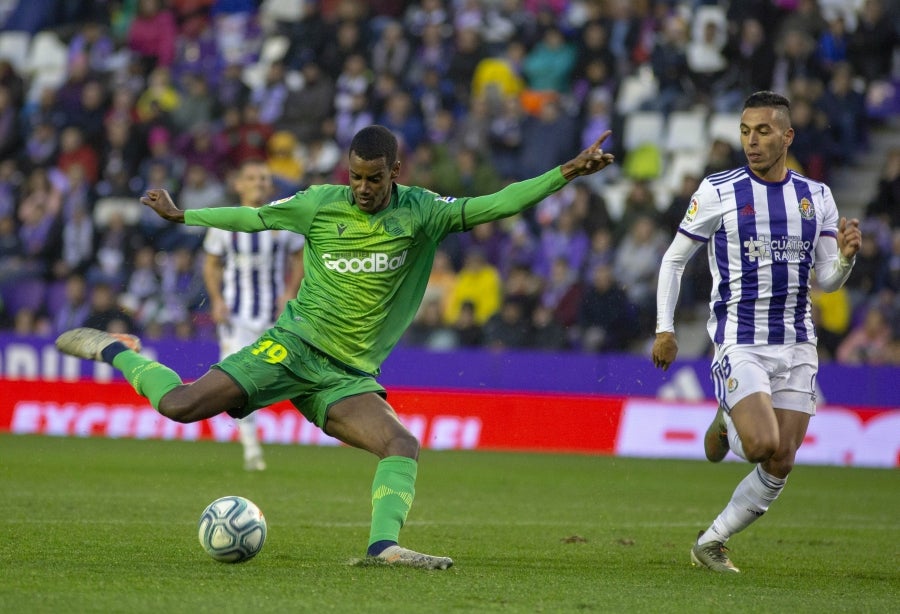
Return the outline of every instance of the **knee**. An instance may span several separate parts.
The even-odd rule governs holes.
[[[405,431],[396,434],[391,438],[386,447],[384,456],[401,456],[414,459],[418,458],[420,448],[420,444],[417,438],[407,431]]]
[[[741,437],[742,441],[744,452],[748,461],[755,463],[765,462],[775,456],[778,450],[778,437],[766,434],[761,436]]]
[[[178,394],[177,389],[168,393],[161,398],[157,410],[160,414],[169,419],[181,423],[189,423],[197,421],[196,414],[197,406],[187,395]]]

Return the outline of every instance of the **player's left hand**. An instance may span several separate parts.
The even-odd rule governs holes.
[[[849,219],[841,217],[839,224],[837,240],[839,249],[842,255],[849,260],[853,258],[859,250],[861,243],[861,231],[859,227],[859,220],[855,218]]]
[[[615,161],[615,155],[603,151],[602,146],[603,142],[612,134],[612,130],[606,130],[591,146],[581,152],[573,159],[563,164],[562,169],[563,174],[568,181],[579,176],[589,175],[601,170]]]

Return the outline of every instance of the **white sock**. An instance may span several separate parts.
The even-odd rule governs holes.
[[[747,460],[746,456],[744,452],[741,439],[728,413],[724,413],[724,418],[730,450],[741,458]]]
[[[739,484],[735,490],[729,503],[703,535],[698,539],[698,543],[704,543],[712,541],[724,542],[732,535],[746,528],[766,512],[772,502],[778,497],[786,482],[786,478],[778,478],[769,474],[758,465]]]
[[[244,418],[235,420],[238,427],[240,440],[243,446],[244,456],[244,460],[262,455],[262,450],[258,438],[255,418],[252,414]]]

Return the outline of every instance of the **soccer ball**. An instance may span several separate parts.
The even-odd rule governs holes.
[[[217,561],[229,563],[239,563],[253,558],[263,547],[267,533],[267,524],[261,511],[252,501],[240,496],[232,495],[220,498],[209,504],[201,515],[198,526],[198,534],[200,543],[208,554]]]

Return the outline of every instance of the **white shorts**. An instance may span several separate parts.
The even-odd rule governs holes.
[[[727,413],[741,400],[752,393],[763,392],[770,396],[774,408],[798,411],[811,415],[815,415],[816,399],[816,385],[815,380],[818,368],[818,356],[815,344],[810,341],[783,345],[755,345],[725,344],[717,345],[711,368],[711,374],[717,399]]]
[[[232,354],[243,348],[256,342],[261,335],[269,328],[267,327],[252,327],[244,326],[233,322],[228,324],[221,324],[217,326],[217,332],[220,349],[220,360]]]

